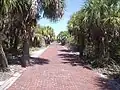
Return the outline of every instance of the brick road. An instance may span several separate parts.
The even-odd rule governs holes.
[[[78,65],[77,64],[73,65],[74,63],[73,59],[75,59],[76,55],[75,57],[71,57],[75,55],[70,54],[68,50],[67,50],[63,47],[55,43],[54,43],[42,54],[38,60],[40,60],[40,63],[39,61],[37,62],[32,66],[27,68],[27,70],[23,72],[23,73],[19,79],[7,90],[109,90],[106,86],[106,81],[103,79],[93,71],[82,67],[80,64]]]

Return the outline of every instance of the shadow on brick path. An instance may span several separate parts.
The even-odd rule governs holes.
[[[99,89],[101,90],[112,90],[109,85],[108,82],[110,80],[100,77],[96,77],[95,80],[96,84],[95,85],[101,88]]]
[[[30,63],[33,64],[31,65],[36,64],[40,65],[49,64],[49,60],[47,59],[42,58],[30,57]]]
[[[59,50],[61,53],[57,55],[64,61],[61,63],[67,64],[71,64],[73,66],[79,66],[77,65],[81,66],[84,66],[85,65],[84,61],[79,58],[79,55],[75,54],[76,53],[71,53],[71,50],[61,49],[63,50]]]
[[[61,53],[57,55],[61,58],[62,61],[63,59],[62,63],[65,64],[70,64],[72,66],[82,66],[84,68],[85,64],[86,65],[79,57],[79,55],[73,53],[69,53],[72,51],[69,50],[63,49],[58,51],[62,52]],[[110,89],[109,85],[108,84],[108,79],[107,79],[100,77],[94,77],[94,81],[96,82],[95,85],[97,87],[99,87],[99,90],[111,90],[113,89]],[[90,69],[86,67],[85,67],[86,69]]]

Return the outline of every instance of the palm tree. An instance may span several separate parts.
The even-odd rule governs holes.
[[[43,46],[44,46],[44,41],[46,40],[46,45],[48,41],[50,43],[54,40],[55,36],[54,29],[52,27],[48,26],[45,27],[41,26],[37,26],[35,32],[34,38],[36,41],[37,42],[41,42],[40,44],[42,44],[43,41]],[[35,46],[36,46],[35,42],[34,45]],[[44,40],[41,39],[46,39]],[[41,41],[39,41],[42,40],[42,43]],[[38,40],[38,39],[39,39],[39,40]]]
[[[27,1],[29,0],[24,0],[20,1],[17,2],[19,2],[18,5],[18,12],[22,13],[19,15],[22,16],[21,19],[22,21],[21,22],[23,29],[23,33],[24,31],[23,36],[24,34],[23,41],[24,41],[23,44],[23,60],[22,60],[24,63],[23,67],[24,66],[26,66],[26,61],[29,61],[29,41],[31,34],[33,26],[37,25],[36,24],[36,18],[37,20],[39,15],[42,11],[43,12],[43,16],[48,18],[53,21],[55,21],[62,16],[62,11],[64,4],[62,4],[62,1],[64,0],[57,2],[56,1],[56,0],[51,1],[45,0],[46,1],[40,0],[41,1],[37,0],[38,5],[37,3],[37,12],[33,12],[35,11],[32,9],[31,10],[32,5],[32,1],[31,0]],[[54,6],[54,10],[53,8]],[[60,6],[57,6],[58,5]]]
[[[73,35],[78,44],[82,44],[86,46],[85,50],[87,50],[87,54],[87,58],[88,56],[97,58],[98,61],[95,62],[100,63],[98,62],[103,63],[103,61],[107,57],[106,62],[108,62],[109,58],[111,58],[112,54],[111,57],[110,55],[113,47],[117,47],[115,45],[119,43],[118,39],[119,35],[119,31],[120,17],[120,13],[119,9],[120,5],[119,6],[120,1],[118,0],[114,1],[110,0],[88,0],[85,5],[81,10],[74,14],[68,23],[68,28],[69,32]],[[101,60],[98,59],[103,58],[105,58],[103,59]],[[92,53],[88,53],[89,52],[90,52],[92,51]],[[90,49],[89,47],[90,45]],[[100,65],[99,63],[98,65]],[[92,50],[91,49],[92,47]],[[91,51],[88,51],[89,50]]]
[[[74,14],[73,15],[71,18],[71,19],[68,23],[68,30],[71,35],[75,37],[74,38],[76,41],[77,46],[79,53],[80,51],[80,56],[83,56],[83,52],[85,47],[84,43],[85,45],[85,40],[84,35],[85,37],[84,32],[85,32],[83,26],[84,13],[83,10],[80,11]]]
[[[64,4],[61,3],[64,3],[64,0],[59,0],[59,2],[55,0],[51,1],[45,0],[37,0],[37,4],[34,4],[36,3],[32,1],[34,0],[23,0],[17,1],[12,0],[6,1],[8,0],[3,0],[1,1],[0,2],[0,18],[1,16],[0,23],[1,36],[5,36],[4,35],[2,31],[7,30],[9,31],[6,32],[11,32],[10,33],[10,35],[8,33],[7,36],[14,37],[15,41],[14,42],[11,38],[10,40],[11,45],[17,41],[17,45],[14,45],[14,49],[15,47],[17,50],[18,42],[19,44],[18,39],[22,39],[21,42],[23,39],[23,57],[22,62],[23,60],[24,64],[23,66],[26,66],[26,61],[29,60],[29,38],[33,36],[34,28],[34,27],[36,24],[37,19],[39,18],[41,13],[43,13],[43,16],[47,18],[50,18],[50,20],[55,21],[59,19],[57,18],[61,18],[63,10]],[[2,54],[3,55],[1,55],[3,59],[0,61],[2,61],[1,64],[2,67],[7,68],[8,66],[7,60],[3,51],[2,44],[2,37],[0,39],[0,50]],[[12,32],[14,31],[15,32],[14,34],[18,33],[18,36],[14,36]],[[12,31],[10,31],[11,28]],[[52,8],[53,7],[55,8]]]
[[[6,0],[1,0],[0,3],[0,50],[1,58],[0,65],[0,69],[1,67],[3,71],[9,70],[8,69],[8,64],[7,59],[3,50],[2,43],[2,42],[5,38],[5,35],[3,34],[4,30],[4,26],[5,20],[4,20],[7,16],[13,5],[14,7],[15,3],[13,0],[8,0],[10,1]]]
[[[63,45],[64,45],[68,43],[68,38],[69,40],[70,36],[68,32],[69,31],[61,31],[57,36],[57,41]]]

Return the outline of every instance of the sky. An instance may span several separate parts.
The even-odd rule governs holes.
[[[68,30],[67,29],[67,24],[69,20],[73,13],[74,13],[79,10],[80,10],[80,9],[84,4],[85,0],[65,0],[66,5],[64,14],[61,20],[57,22],[52,23],[54,22],[50,22],[50,20],[44,18],[39,20],[38,23],[39,24],[42,26],[51,26],[54,30],[56,35],[57,35],[62,31]]]

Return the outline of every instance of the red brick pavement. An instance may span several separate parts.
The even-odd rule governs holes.
[[[68,54],[68,52],[63,52],[59,50],[65,49],[63,47],[57,44],[53,44],[39,57],[50,61],[47,63],[40,64],[36,64],[32,66],[27,68],[27,70],[23,72],[22,76],[19,78],[18,79],[8,90],[108,90],[105,86],[105,80],[99,77],[95,72],[82,67],[83,66],[72,66],[71,64],[67,63],[61,63],[66,61],[58,55],[61,54]]]

